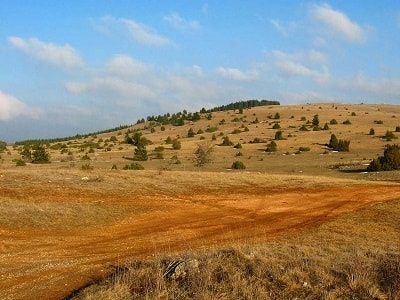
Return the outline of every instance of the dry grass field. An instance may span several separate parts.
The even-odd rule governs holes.
[[[400,175],[398,171],[373,173],[366,173],[365,168],[372,159],[382,154],[384,146],[397,140],[388,141],[382,137],[389,131],[395,133],[395,128],[400,125],[400,106],[390,105],[305,104],[297,106],[267,106],[237,111],[215,112],[209,121],[203,114],[201,120],[180,126],[152,124],[148,122],[117,131],[48,145],[51,163],[15,166],[23,146],[9,146],[0,156],[0,294],[2,299],[61,299],[81,287],[103,278],[99,284],[74,294],[77,299],[121,299],[140,298],[185,299],[189,298],[234,299],[399,299],[397,280],[400,276],[400,213]],[[135,146],[124,143],[127,130],[131,134],[139,132],[153,143],[147,147],[150,159],[140,163],[145,170],[123,170],[125,165],[131,164]],[[184,278],[170,278],[173,274],[165,274],[169,263],[174,261],[195,262],[196,273],[187,273]],[[199,168],[194,166],[193,157],[199,143],[214,144],[210,162]],[[350,141],[350,152],[331,151],[327,147],[331,134]],[[274,153],[265,152],[266,145],[274,139],[277,130],[281,130],[285,139],[276,141],[278,148]],[[322,128],[327,122],[330,129],[313,131],[310,123],[317,114]],[[164,142],[168,136],[181,142],[181,149],[174,149]],[[231,170],[233,161],[243,161],[246,170]],[[224,137],[243,147],[220,146]],[[162,158],[153,156],[154,149],[163,146]],[[200,133],[187,137],[190,128]],[[218,127],[214,133],[206,132],[209,127]],[[300,131],[304,124],[310,131]],[[278,122],[280,129],[271,129]],[[371,127],[375,132],[374,136],[369,134]],[[310,151],[298,151],[301,146]],[[60,149],[60,144],[65,144],[65,150]],[[329,124],[333,118],[338,124]]]

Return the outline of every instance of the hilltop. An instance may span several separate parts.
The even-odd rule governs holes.
[[[209,159],[211,163],[206,163],[199,169],[205,171],[224,171],[231,168],[234,161],[240,161],[248,171],[291,174],[300,173],[315,175],[330,175],[332,169],[363,169],[372,159],[381,154],[386,144],[396,142],[400,121],[400,107],[395,105],[339,104],[326,103],[285,106],[280,105],[248,106],[239,101],[234,105],[223,106],[212,110],[205,110],[195,113],[182,112],[170,115],[147,117],[130,126],[124,126],[96,133],[60,139],[21,142],[7,148],[10,155],[2,155],[3,167],[11,167],[17,159],[21,159],[23,151],[29,144],[44,143],[52,167],[83,167],[105,169],[122,169],[131,165],[136,147],[134,139],[140,137],[145,143],[146,159],[135,163],[147,170],[197,170],[194,154],[199,145],[208,143],[212,151]],[[350,142],[349,152],[338,152],[327,147],[332,134],[341,140]],[[276,144],[276,149],[268,149],[271,142]],[[390,131],[391,138],[385,136]],[[226,110],[233,107],[237,109]]]

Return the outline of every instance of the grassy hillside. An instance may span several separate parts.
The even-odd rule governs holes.
[[[133,162],[128,159],[134,157],[135,146],[125,142],[138,133],[151,142],[146,147],[149,160],[137,162],[145,169],[154,170],[198,170],[194,163],[194,153],[200,144],[208,142],[213,147],[209,162],[200,169],[208,171],[223,171],[231,168],[235,160],[243,163],[247,171],[258,172],[318,174],[322,175],[339,174],[331,170],[343,169],[348,171],[364,169],[371,160],[382,154],[385,144],[396,142],[400,123],[400,106],[382,105],[307,104],[291,106],[260,106],[247,109],[199,113],[200,119],[196,121],[185,120],[183,126],[177,126],[150,121],[114,131],[76,138],[67,141],[47,144],[47,149],[53,167],[91,168],[108,169],[114,168],[121,169]],[[15,166],[17,159],[21,159],[22,145],[14,145],[1,153],[2,168]],[[333,133],[338,139],[350,141],[350,152],[334,152],[326,147]],[[277,152],[265,152],[272,140],[277,144]],[[165,142],[169,139],[179,141],[181,149],[173,149],[173,145]],[[232,146],[220,146],[227,137],[232,142]],[[314,126],[313,121],[316,117],[320,125]],[[386,138],[387,131],[393,135],[391,139]],[[276,134],[281,131],[278,141]]]

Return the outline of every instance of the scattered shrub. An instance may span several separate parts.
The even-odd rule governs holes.
[[[194,153],[194,165],[199,168],[210,162],[211,162],[211,157],[213,150],[213,145],[209,142],[204,142],[202,143],[197,145],[197,149]]]
[[[319,118],[318,114],[317,114],[313,116],[312,125],[315,127],[319,127]]]
[[[92,170],[93,168],[93,166],[89,163],[85,163],[87,164],[83,164],[81,167],[82,170]]]
[[[241,130],[236,128],[236,130],[235,128],[232,132],[232,134],[237,134],[241,133]]]
[[[332,121],[331,119],[329,124],[332,125],[337,125],[338,123],[336,119],[332,119]]]
[[[222,144],[221,142],[220,146],[232,146],[234,145],[232,141],[231,142],[228,136],[225,136],[223,139]]]
[[[375,131],[374,128],[371,128],[369,132],[369,135],[375,135]]]
[[[310,148],[308,147],[299,147],[299,151],[302,152],[306,152],[310,151]]]
[[[140,164],[136,162],[132,163],[128,165],[125,165],[123,168],[123,170],[144,170],[144,167]]]
[[[283,140],[284,139],[283,136],[283,132],[281,131],[277,131],[275,134],[275,140]]]
[[[174,139],[172,142],[172,147],[174,150],[178,150],[181,149],[181,143],[178,139]]]
[[[302,125],[299,129],[301,131],[309,131],[309,130],[306,125]]]
[[[272,141],[267,145],[267,147],[265,151],[268,152],[276,152],[277,150],[277,146],[276,142]]]
[[[395,131],[396,132],[400,132],[400,126],[396,126]]]
[[[187,135],[190,139],[190,137],[194,137],[195,135],[195,133],[193,129],[191,127],[188,131]]]
[[[346,120],[341,124],[347,125],[351,125],[351,121],[348,119]]]
[[[272,128],[273,129],[280,129],[281,127],[279,123],[275,123]]]
[[[387,130],[383,138],[387,140],[387,141],[391,141],[393,139],[397,139],[396,135],[392,132],[388,130],[388,132]]]
[[[243,162],[239,161],[235,161],[232,165],[231,168],[234,169],[246,169],[246,168]]]
[[[375,120],[374,123],[377,124],[383,124],[383,121],[381,120]]]
[[[243,146],[239,143],[235,145],[234,148],[237,149],[241,149],[242,147]]]
[[[378,157],[378,158],[373,160],[369,165],[367,169],[367,171],[371,172],[372,171],[385,171],[396,170],[400,169],[400,150],[399,145],[386,145],[383,156]]]
[[[344,140],[338,140],[335,134],[332,134],[329,142],[328,147],[336,151],[345,152],[349,152],[349,149],[350,141]]]
[[[22,159],[16,159],[15,161],[15,165],[18,166],[26,166],[26,162]]]

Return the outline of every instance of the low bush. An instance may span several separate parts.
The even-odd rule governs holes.
[[[246,168],[243,162],[239,161],[235,161],[232,165],[231,168],[234,169],[246,169]]]
[[[381,156],[371,162],[367,168],[367,171],[372,172],[380,171],[384,171],[399,170],[400,168],[400,150],[399,145],[393,144],[395,145],[386,145],[383,156]]]
[[[132,163],[128,165],[125,165],[123,168],[123,170],[144,170],[144,167],[140,164],[136,162]]]

